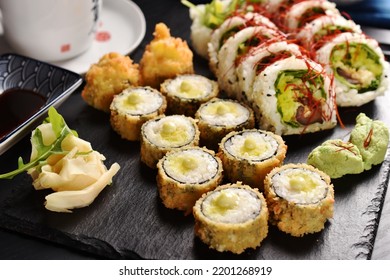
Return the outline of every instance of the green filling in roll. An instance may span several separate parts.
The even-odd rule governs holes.
[[[356,89],[360,93],[376,90],[378,88],[383,71],[383,67],[380,61],[379,55],[371,48],[368,45],[360,43],[350,43],[346,42],[335,46],[332,51],[330,59],[332,68],[334,72],[335,78],[352,89]]]
[[[283,122],[293,127],[299,127],[303,125],[309,125],[317,122],[322,123],[323,122],[322,113],[322,107],[326,100],[326,94],[324,88],[324,82],[322,77],[318,73],[308,70],[286,70],[280,72],[275,82],[275,88],[277,100],[277,108],[282,118]]]
[[[238,25],[240,26],[236,26],[228,30],[222,35],[219,43],[219,47],[220,47],[232,36],[238,32],[245,26],[241,25]]]

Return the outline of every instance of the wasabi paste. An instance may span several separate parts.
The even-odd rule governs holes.
[[[327,174],[332,178],[339,178],[347,174],[358,174],[364,172],[364,166],[363,159],[358,148],[354,144],[347,142],[345,142],[340,139],[333,139],[325,141],[322,145],[315,148],[308,156],[307,163],[317,168]]]
[[[379,164],[383,162],[385,157],[389,141],[389,131],[387,127],[384,122],[377,120],[373,120],[368,117],[363,113],[360,113],[356,119],[356,123],[355,128],[351,131],[350,142],[357,146],[363,159],[365,171],[371,169],[373,165]]]

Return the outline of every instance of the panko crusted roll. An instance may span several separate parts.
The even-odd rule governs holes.
[[[339,35],[334,38],[317,50],[315,59],[320,63],[325,65],[327,72],[335,76],[336,98],[337,105],[345,107],[348,106],[360,106],[373,100],[378,96],[383,95],[389,86],[389,64],[385,59],[384,55],[377,41],[362,34],[350,33],[346,32]]]
[[[203,195],[196,203],[193,209],[193,213],[195,220],[195,235],[211,248],[221,252],[228,251],[238,254],[243,253],[246,249],[259,247],[268,234],[268,209],[263,195],[257,190],[238,182],[234,184],[228,184],[217,187],[215,190]]]
[[[144,123],[141,128],[141,161],[151,168],[156,168],[157,163],[168,151],[189,146],[198,146],[200,134],[195,119],[181,115],[172,115],[170,116],[161,116],[150,120]]]
[[[145,50],[139,63],[139,69],[141,77],[141,84],[145,86],[150,86],[159,90],[161,84],[164,80],[176,77],[177,75],[194,73],[193,60],[193,54],[186,41],[180,38],[171,36],[169,28],[163,23],[157,23],[155,26],[155,30],[153,34],[154,38],[146,45]]]
[[[231,182],[241,181],[246,184],[259,189],[263,191],[264,177],[274,168],[282,165],[287,151],[287,147],[281,137],[271,132],[254,129],[249,130],[244,130],[237,132],[232,132],[226,135],[222,140],[219,146],[218,156],[221,158],[226,177]]]
[[[324,229],[325,222],[329,219],[333,217],[334,207],[334,191],[329,176],[323,172],[309,165],[303,164],[288,164],[281,167],[275,168],[266,176],[264,188],[264,193],[270,213],[270,222],[275,225],[282,231],[294,236],[299,237],[306,234],[318,232]]]
[[[253,108],[260,128],[264,130],[270,130],[279,135],[300,134],[319,131],[335,127],[337,123],[334,87],[330,78],[325,72],[324,68],[319,64],[307,58],[291,56],[285,59],[279,60],[266,67],[263,71],[256,75],[251,95],[253,99]]]
[[[126,89],[114,97],[110,107],[110,122],[113,129],[115,131],[123,138],[132,141],[136,141],[140,139],[140,133],[142,124],[151,119],[163,114],[167,106],[165,97],[158,91],[150,87],[131,87]]]
[[[203,76],[194,74],[189,74],[187,75],[180,75],[173,79],[168,79],[161,84],[161,92],[166,96],[168,105],[168,110],[170,114],[181,114],[193,117],[198,109],[200,105],[217,96],[219,92],[218,83]]]
[[[214,98],[208,102],[201,105],[195,116],[198,121],[198,127],[200,131],[200,144],[217,151],[219,143],[225,135],[232,131],[238,131],[244,129],[250,129],[255,127],[255,120],[253,110],[249,107],[234,100]]]
[[[205,148],[195,147],[188,147],[169,152],[158,162],[157,167],[158,171],[157,176],[157,184],[160,197],[163,203],[167,208],[180,210],[184,211],[186,215],[190,214],[195,203],[203,194],[216,188],[221,182],[223,177],[222,170],[223,170],[221,160],[215,156],[214,152]]]
[[[130,86],[138,86],[140,83],[140,76],[139,65],[135,63],[129,56],[114,52],[110,52],[102,56],[97,63],[92,64],[85,75],[86,84],[82,91],[81,95],[84,101],[89,105],[99,110],[106,112],[110,112],[110,105],[114,96]]]

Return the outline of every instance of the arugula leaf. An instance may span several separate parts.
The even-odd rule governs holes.
[[[69,128],[66,123],[63,117],[58,113],[54,107],[50,107],[48,111],[48,118],[45,119],[43,123],[51,123],[54,132],[57,138],[54,142],[49,145],[45,145],[44,142],[41,130],[37,127],[32,134],[31,141],[32,146],[37,150],[37,155],[34,159],[29,162],[25,164],[20,156],[18,162],[18,169],[4,174],[0,174],[0,179],[11,179],[15,176],[32,168],[39,168],[45,164],[47,159],[50,155],[57,154],[65,154],[68,152],[62,150],[61,145],[66,136],[72,133],[77,137],[77,133]]]

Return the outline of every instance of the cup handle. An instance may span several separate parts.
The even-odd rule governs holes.
[[[2,16],[3,18],[2,13],[0,8],[0,36],[2,36],[4,32],[2,22]]]

